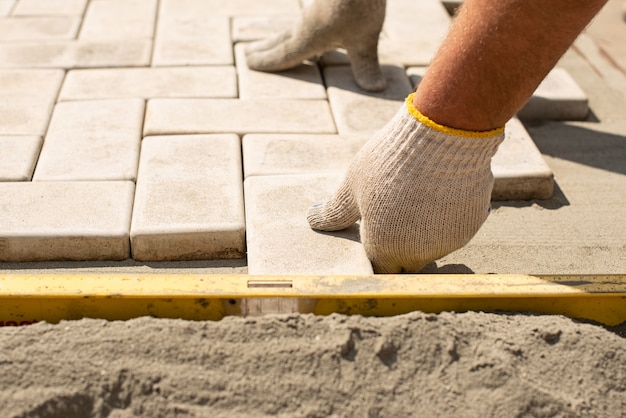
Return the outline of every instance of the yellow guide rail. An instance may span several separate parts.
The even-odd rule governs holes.
[[[26,325],[38,321],[55,322],[88,317],[115,320],[122,320],[142,316],[196,320],[218,320],[227,315],[258,315],[272,313],[298,312],[325,315],[333,313],[387,316],[417,311],[436,313],[446,311],[526,312],[563,315],[571,317],[592,320],[608,325],[616,325],[626,321],[626,275],[561,275],[547,276],[521,275],[444,275],[286,276],[270,276],[203,274],[0,274],[0,326]]]

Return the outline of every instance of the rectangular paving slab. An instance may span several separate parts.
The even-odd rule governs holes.
[[[83,100],[113,98],[154,98],[175,97],[179,98],[196,97],[233,98],[237,97],[237,78],[235,70],[232,66],[211,66],[207,67],[174,67],[140,68],[86,69],[69,71],[58,100]]]
[[[324,100],[304,100],[282,99],[265,100],[215,99],[152,99],[148,101],[143,135],[187,134],[204,133],[235,133],[239,134],[254,133],[336,133],[328,102]]]
[[[398,66],[382,66],[382,70],[387,82],[387,87],[384,91],[374,93],[365,91],[357,86],[349,66],[329,66],[324,69],[324,76],[328,87],[327,92],[339,134],[345,135],[369,133],[373,133],[381,128],[397,113],[408,94],[413,90],[403,68]]]
[[[343,231],[331,233],[316,232],[309,227],[306,218],[306,210],[312,204],[324,201],[338,186],[342,176],[332,175],[281,175],[279,176],[257,176],[249,177],[244,181],[246,216],[246,226],[248,257],[248,271],[250,275],[275,274],[299,275],[306,274],[372,274],[373,270],[359,241],[357,224]]]
[[[82,180],[129,180],[134,181],[136,177],[142,126],[144,113],[144,101],[140,99],[63,102],[56,105],[33,178],[36,181]]]
[[[240,143],[239,137],[232,134],[219,135],[165,136],[147,137],[143,140],[131,230],[131,240],[133,259],[146,261],[239,258],[245,257],[245,231]]]
[[[244,177],[263,175],[290,174],[319,173],[337,171],[345,171],[357,152],[369,137],[369,135],[353,135],[349,136],[337,135],[286,134],[248,134],[242,138],[244,170]]]
[[[0,135],[32,135],[41,136],[45,133],[59,89],[63,80],[64,74],[63,70],[40,70],[16,69],[14,70],[0,70]]]
[[[293,99],[326,99],[326,92],[318,66],[310,62],[306,62],[292,69],[280,72],[267,72],[255,71],[248,68],[245,55],[246,43],[238,43],[235,47],[235,53],[239,85],[239,97],[243,99],[253,98],[258,99],[272,99],[276,98]]]
[[[30,181],[32,176],[35,165],[38,158],[42,143],[42,137],[38,136],[0,136],[0,182],[13,181]]]
[[[105,1],[91,1],[88,6],[83,21],[79,37],[81,39],[99,40],[124,39],[149,39],[153,37],[156,18],[157,0],[109,0]]]
[[[236,16],[231,19],[232,25],[232,41],[236,43],[255,40],[272,36],[292,28],[301,13],[290,15],[253,16]]]
[[[361,146],[369,139],[369,135],[342,136],[338,135],[246,135],[243,139],[244,177],[263,175],[309,173],[345,172]],[[554,183],[553,174],[529,135],[519,120],[513,119],[507,123],[505,139],[491,162],[495,180],[492,196],[492,200],[514,200],[547,199],[552,196]]]
[[[299,0],[266,0],[262,1],[236,0],[161,0],[160,8],[168,15],[183,19],[198,16],[218,16],[223,17],[277,15],[299,13],[300,9],[300,4]]]
[[[60,41],[5,43],[0,44],[0,68],[66,68],[120,67],[149,65],[152,46],[152,40],[134,40],[130,39],[123,42],[115,41]]]
[[[495,180],[492,196],[492,200],[515,200],[548,199],[552,197],[554,186],[554,174],[543,158],[540,152],[521,122],[516,118],[512,118],[507,124],[505,130],[505,139],[492,160],[492,170]]]
[[[41,41],[61,39],[73,39],[75,38],[81,23],[78,17],[61,16],[57,17],[42,16],[40,17],[23,17],[0,19],[0,41],[4,42],[13,41],[28,41],[37,40]]]
[[[561,68],[555,68],[548,74],[535,91],[529,100],[517,114],[520,119],[548,120],[582,120],[586,119],[589,113],[588,98],[584,92],[566,70]]]
[[[185,65],[228,65],[234,63],[232,47],[230,37],[230,27],[228,17],[207,17],[212,15],[201,14],[185,17],[177,17],[168,13],[163,6],[160,10],[154,48],[153,65],[158,66]]]
[[[96,260],[126,260],[130,254],[129,232],[134,189],[133,182],[116,182],[38,182],[0,183],[0,195],[4,197],[0,202],[0,261]]]
[[[51,16],[82,16],[85,10],[88,0],[19,0],[15,6],[12,15],[19,16],[30,16],[35,15],[42,16],[46,15]]]

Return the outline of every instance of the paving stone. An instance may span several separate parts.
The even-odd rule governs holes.
[[[37,98],[9,97],[0,97],[0,135],[44,135],[54,105],[52,101]]]
[[[384,91],[374,93],[365,91],[359,88],[354,80],[349,66],[331,66],[324,69],[324,77],[328,87],[327,92],[339,134],[346,135],[360,133],[373,133],[381,128],[396,114],[406,97],[412,90],[410,83],[403,67],[391,66],[383,66],[382,70],[387,82],[387,87]]]
[[[547,76],[538,87],[530,99],[518,113],[518,117],[522,119],[578,120],[582,120],[586,119],[589,113],[588,100],[587,96],[565,69],[559,68],[554,68]]]
[[[251,134],[243,137],[244,177],[267,175],[317,173],[344,173],[362,145],[369,139],[369,135],[342,136],[338,135],[267,135]],[[515,200],[546,199],[551,197],[553,190],[553,174],[529,135],[519,120],[513,119],[507,124],[506,137],[493,160],[492,169],[495,179],[492,200]]]
[[[0,195],[4,197],[0,202],[0,260],[5,261],[95,260],[126,260],[130,254],[129,232],[134,189],[134,183],[121,181],[117,182],[38,182],[0,183]]]
[[[210,67],[173,67],[139,68],[95,69],[72,70],[68,72],[60,94],[60,100],[75,100],[136,97],[149,98],[176,97],[180,98],[191,97],[213,97],[234,98],[238,95],[236,70],[231,66],[212,66]]]
[[[448,32],[451,21],[450,16],[440,0],[387,0],[384,25],[381,35],[384,38],[395,40],[407,40],[419,38],[426,38],[434,40],[440,43]]]
[[[536,120],[540,119],[561,120],[583,120],[587,118],[589,112],[588,99],[586,95],[567,71],[561,68],[554,68],[546,77],[535,91],[530,99],[518,113],[517,116],[521,119]],[[426,70],[426,67],[411,67],[407,69],[407,74],[413,86],[417,86]]]
[[[109,0],[105,1],[90,1],[84,17],[79,39],[99,40],[125,39],[149,39],[153,37],[156,18],[157,0]]]
[[[144,111],[144,101],[140,99],[62,102],[56,105],[33,178],[34,181],[93,180],[135,180],[136,176]]]
[[[63,70],[0,70],[0,135],[31,135],[40,136],[44,135],[64,74]]]
[[[239,134],[254,133],[336,133],[328,102],[324,100],[295,100],[279,99],[269,100],[209,99],[150,99],[148,103],[144,128],[144,136],[152,135],[209,133],[235,133]]]
[[[238,136],[232,134],[183,136],[148,137],[143,140],[131,230],[131,242],[133,258],[144,261],[237,258],[245,256],[245,232],[240,141]]]
[[[292,15],[260,16],[237,16],[232,18],[232,41],[236,43],[260,39],[275,35],[291,28],[295,23],[299,17],[300,13]]]
[[[70,15],[73,16],[82,16],[88,0],[20,0],[17,3],[11,15],[20,16],[29,15],[52,16]]]
[[[41,148],[42,140],[41,136],[0,136],[0,182],[13,181],[30,181]]]
[[[285,175],[281,176],[257,176],[249,177],[244,181],[246,217],[246,226],[248,257],[248,271],[250,275],[279,274],[299,275],[314,274],[327,275],[356,274],[372,274],[373,270],[359,241],[358,227],[356,224],[346,230],[333,233],[320,233],[311,229],[306,220],[306,210],[313,203],[324,201],[338,186],[342,176],[322,175]]]
[[[168,14],[162,7],[160,11],[154,50],[153,65],[158,66],[185,65],[229,65],[234,63],[230,35],[230,27],[228,18],[205,17],[208,15],[198,14],[192,17],[184,18],[177,18]]]
[[[76,17],[63,17],[25,17],[0,19],[0,41],[48,40],[65,39],[75,39],[80,23],[80,19]]]
[[[355,135],[351,136],[331,135],[289,134],[250,134],[244,136],[242,140],[243,149],[244,177],[264,175],[317,173],[345,171],[357,152],[369,137],[369,135]]]
[[[220,0],[161,0],[160,8],[170,15],[179,18],[196,18],[197,16],[210,17],[254,16],[265,15],[273,15],[296,14],[300,13],[300,7],[299,0],[265,0],[261,2],[252,2],[248,0],[230,0],[226,1]]]
[[[0,68],[67,68],[102,67],[117,67],[144,66],[149,65],[151,50],[151,40],[128,40],[124,42],[86,41],[61,41],[6,43],[0,44]]]
[[[64,77],[64,71],[53,69],[18,69],[14,70],[0,70],[0,97],[25,97],[48,98],[53,101],[57,96]]]
[[[307,62],[292,69],[276,73],[255,71],[248,68],[245,55],[245,44],[241,43],[235,46],[235,54],[238,74],[240,98],[268,99],[280,98],[285,99],[326,99],[326,92],[319,69],[315,64]]]
[[[505,131],[505,139],[492,160],[492,170],[495,180],[492,196],[492,200],[515,200],[548,199],[553,195],[554,177],[552,172],[521,122],[514,117],[507,123]]]

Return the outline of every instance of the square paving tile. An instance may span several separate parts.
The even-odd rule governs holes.
[[[88,0],[19,0],[16,4],[12,14],[16,16],[45,16],[82,16],[86,7]]]
[[[248,251],[248,272],[253,275],[270,274],[290,274],[294,275],[319,274],[373,274],[372,267],[358,238],[358,228],[356,224],[346,230],[334,233],[322,233],[311,230],[306,219],[306,210],[312,204],[323,201],[335,190],[343,176],[307,175],[284,175],[282,176],[257,176],[249,177],[244,181],[245,197],[247,245]]]
[[[48,183],[38,182],[0,183],[0,195],[4,197],[0,202],[0,261],[96,260],[126,260],[130,254],[129,232],[134,189],[134,182],[108,182],[56,182]]]
[[[232,18],[232,39],[235,43],[255,40],[275,35],[291,28],[296,22],[301,13],[290,15],[254,16],[237,16]]]
[[[242,258],[245,254],[245,231],[240,142],[238,135],[207,135],[148,137],[143,140],[131,230],[131,241],[133,258],[144,261]]]

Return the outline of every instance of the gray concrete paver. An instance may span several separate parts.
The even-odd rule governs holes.
[[[34,181],[136,180],[145,101],[140,99],[114,100],[61,102],[56,105],[33,178]]]
[[[134,259],[148,261],[241,258],[245,256],[245,227],[240,142],[239,137],[233,134],[211,135],[147,137],[143,140],[131,230],[132,255]]]
[[[126,260],[130,255],[129,232],[134,189],[133,182],[108,182],[36,182],[0,183],[0,223],[3,232],[0,238],[0,261],[80,260]]]
[[[67,75],[59,96],[59,100],[84,100],[114,98],[166,98],[170,97],[183,98],[234,98],[238,95],[236,70],[231,66],[210,66],[206,67],[177,67],[92,69],[70,70]]]

